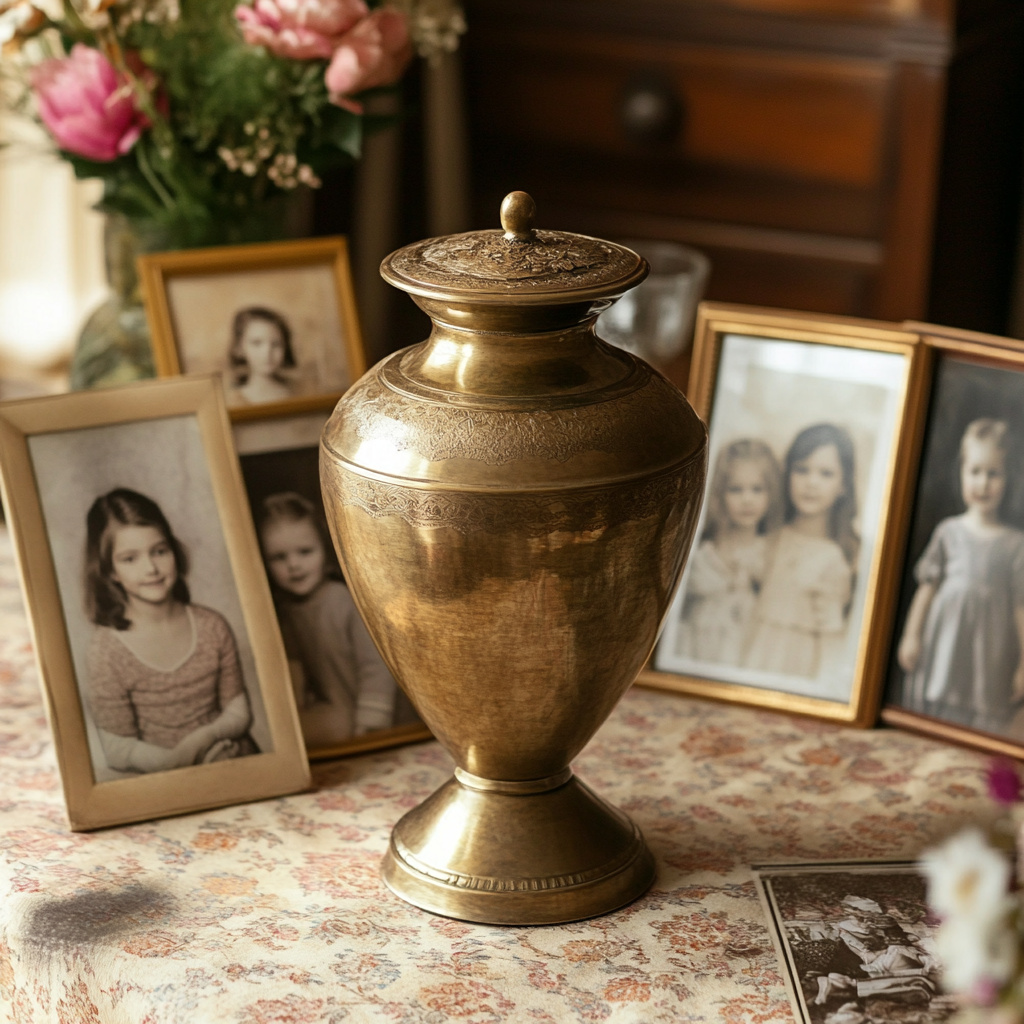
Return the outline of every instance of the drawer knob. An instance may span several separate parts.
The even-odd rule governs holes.
[[[619,107],[620,125],[627,136],[641,143],[664,143],[672,141],[678,134],[683,118],[683,106],[679,97],[668,82],[646,74],[629,82],[622,92]]]

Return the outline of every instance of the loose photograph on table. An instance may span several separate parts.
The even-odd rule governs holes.
[[[758,703],[864,723],[876,714],[880,668],[870,680],[865,671],[866,648],[879,630],[875,582],[890,529],[890,498],[906,410],[914,343],[904,337],[853,339],[820,331],[812,337],[788,337],[724,331],[717,340],[713,394],[701,412],[709,421],[709,472],[703,511],[689,562],[653,660],[655,674],[642,677],[644,681],[751,703]]]
[[[214,378],[207,379],[16,403],[0,408],[7,509],[22,552],[24,579],[57,737],[72,823],[88,827],[300,789],[307,775],[266,586],[248,561],[255,549]],[[159,778],[183,770],[176,785]],[[25,472],[35,484],[27,493]],[[57,651],[57,663],[42,655]]]
[[[234,432],[249,502],[288,657],[289,670],[307,749],[311,758],[322,758],[425,739],[431,736],[382,659],[365,626],[347,586],[328,531],[320,489],[318,440],[326,415],[308,414],[300,417],[237,423]]]
[[[803,1024],[939,1024],[950,1019],[958,1009],[957,998],[942,991],[936,936],[938,921],[927,908],[925,880],[914,863],[803,864],[755,866],[754,873],[796,1019]]]
[[[220,372],[233,419],[328,406],[365,371],[366,363],[354,301],[345,239],[331,238],[152,254],[141,258],[140,268],[157,369],[160,375]]]
[[[940,342],[909,537],[892,649],[885,718],[1018,757],[1024,754],[1024,413],[1020,399],[1024,382],[1024,355],[989,349],[991,359],[957,350],[957,341]]]

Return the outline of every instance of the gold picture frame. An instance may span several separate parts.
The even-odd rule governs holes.
[[[1024,421],[1017,413],[1024,376],[1024,343],[1018,340],[928,324],[907,324],[922,333],[922,347],[929,353],[930,385],[921,406],[921,451],[913,467],[905,557],[892,587],[895,595],[893,632],[888,654],[888,678],[881,718],[888,725],[1003,756],[1024,759],[1024,701],[997,694],[990,709],[979,707],[984,689],[1000,690],[1013,685],[992,675],[990,688],[977,688],[969,678],[964,684],[974,695],[963,707],[952,707],[941,692],[928,696],[933,689],[943,690],[940,670],[929,670],[918,687],[910,678],[918,674],[900,665],[899,648],[909,617],[909,608],[919,583],[918,572],[942,525],[963,517],[966,504],[952,477],[961,473],[967,425],[984,417],[1007,422],[1010,450],[1019,453]],[[1019,480],[1001,502],[1000,519],[1012,527],[1009,540],[1024,548],[1024,491]],[[984,649],[989,653],[1004,645],[987,625]],[[1007,671],[1024,659],[1024,645],[1014,636],[1017,657],[1008,658]],[[1012,566],[1020,563],[1005,551],[996,561]],[[986,590],[999,590],[996,581],[985,579]],[[936,617],[935,637],[942,628],[941,614]]]
[[[296,380],[278,382],[278,391],[312,391],[243,402],[244,385],[234,389],[239,404],[227,401],[232,422],[331,409],[344,391],[368,369],[357,310],[345,237],[331,237],[156,253],[139,256],[138,266],[157,376],[168,377],[197,372],[231,371],[239,343],[239,318],[249,312],[278,318],[283,324],[282,349],[286,354],[286,367],[276,372],[298,374]],[[308,359],[294,354],[305,337]],[[298,332],[287,324],[296,318],[301,321]],[[225,377],[225,390],[231,393],[232,385]]]
[[[758,487],[774,493],[775,519],[766,511],[756,525],[759,568],[743,568],[750,591],[739,612],[729,611],[730,650],[696,652],[685,634],[696,635],[699,628],[686,621],[698,602],[687,589],[710,529],[707,507],[681,584],[657,648],[637,682],[642,685],[866,727],[876,722],[883,683],[901,543],[909,513],[909,474],[919,447],[928,354],[914,332],[876,321],[703,302],[698,313],[688,399],[710,428],[709,493],[715,487],[718,454],[764,466]],[[846,548],[826,533],[836,521],[837,503],[820,512],[827,531],[811,548],[797,535],[804,522],[790,495],[792,474],[781,468],[789,459],[794,472],[802,472],[807,459],[795,458],[799,444],[812,444],[818,437],[818,449],[834,450],[841,495],[847,495]],[[825,625],[806,627],[796,612],[810,596],[778,601],[778,594],[806,594],[813,588],[800,580],[801,567],[811,564],[830,581],[830,603],[812,607]],[[783,655],[785,629],[802,634]],[[723,402],[721,416],[735,416],[735,425],[716,419],[716,405]],[[795,666],[794,650],[809,652],[800,666]],[[713,568],[714,550],[704,560]],[[850,454],[840,460],[840,446]]]
[[[293,793],[309,786],[309,770],[288,678],[286,660],[245,499],[219,380],[205,376],[0,403],[0,485],[14,544],[71,829],[87,830]],[[234,693],[249,717],[222,760],[132,771],[131,756],[118,769],[93,718],[97,696],[86,667],[102,644],[132,665],[132,674],[105,667],[102,676],[107,707],[135,716],[136,737],[147,748],[142,712],[128,701],[141,672],[172,673],[163,685],[184,686],[179,669],[193,682],[189,661],[214,651],[216,670],[178,703],[184,709],[207,699],[214,710]],[[186,580],[183,596],[174,589],[191,629],[190,652],[171,669],[148,663],[114,633],[129,627],[98,622],[95,579],[116,580],[123,599],[127,592],[112,569],[120,526],[143,521],[109,512],[115,491],[118,501],[148,500],[162,518],[163,541],[174,549],[174,587]],[[212,753],[204,744],[194,761]],[[117,614],[125,622],[126,598]],[[188,550],[196,557],[188,573]]]
[[[249,502],[262,551],[261,525],[263,501],[273,493],[297,495],[316,508],[320,520],[324,516],[319,484],[319,436],[329,412],[321,410],[288,416],[268,415],[258,419],[250,418],[233,424],[233,435]],[[307,636],[291,659],[301,720],[311,730],[306,745],[310,761],[321,761],[433,739],[432,733],[421,720],[409,721],[414,715],[411,704],[399,688],[394,695],[394,719],[403,723],[340,739],[332,738],[324,723],[317,723],[317,702],[307,709],[303,665],[316,636]],[[353,678],[361,679],[366,664],[377,659],[376,672],[385,667],[376,652],[368,649],[369,636],[361,629],[362,657],[357,659],[353,648],[351,661],[360,661]],[[318,534],[329,566],[328,581],[338,582],[341,574],[333,548],[320,523]],[[292,633],[285,621],[290,596],[272,581],[271,589],[279,603],[286,646]],[[317,660],[313,653],[308,675],[316,676]],[[345,602],[349,616],[359,613]],[[293,507],[289,515],[301,513],[300,507]],[[349,630],[333,630],[338,635]],[[321,671],[327,670],[321,658]]]

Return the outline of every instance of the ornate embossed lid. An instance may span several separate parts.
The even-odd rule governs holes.
[[[533,229],[536,205],[526,192],[511,192],[503,201],[500,212],[502,229],[482,230],[419,241],[390,254],[381,264],[381,274],[390,284],[415,296],[447,302],[477,305],[562,305],[614,299],[643,280],[649,271],[646,261],[631,250],[611,242],[569,232]]]
[[[599,339],[594,330],[595,315],[644,277],[649,270],[643,258],[622,246],[577,234],[532,230],[533,200],[523,192],[509,194],[502,206],[503,231],[481,231],[418,242],[390,255],[381,266],[384,279],[409,293],[434,321],[428,339],[387,356],[349,389],[322,432],[323,465],[417,487],[478,488],[492,494],[566,487],[602,487],[616,481],[643,478],[704,457],[707,431],[676,387],[640,359]]]

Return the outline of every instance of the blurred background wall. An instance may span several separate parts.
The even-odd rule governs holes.
[[[403,120],[369,140],[361,163],[329,177],[315,196],[308,231],[351,235],[357,294],[373,358],[425,337],[428,322],[407,298],[384,286],[376,272],[381,258],[397,246],[428,235],[496,225],[498,205],[508,190],[525,189],[536,197],[540,224],[604,236],[664,239],[696,246],[712,258],[709,298],[895,320],[911,318],[1024,337],[1024,270],[1020,269],[1022,146],[1024,138],[1024,5],[1018,0],[630,0],[467,0],[468,31],[459,54],[413,65],[403,84]],[[0,152],[0,357],[46,365],[67,352],[85,315],[104,295],[100,218],[88,209],[98,197],[92,183],[78,184],[30,130],[27,144]]]

